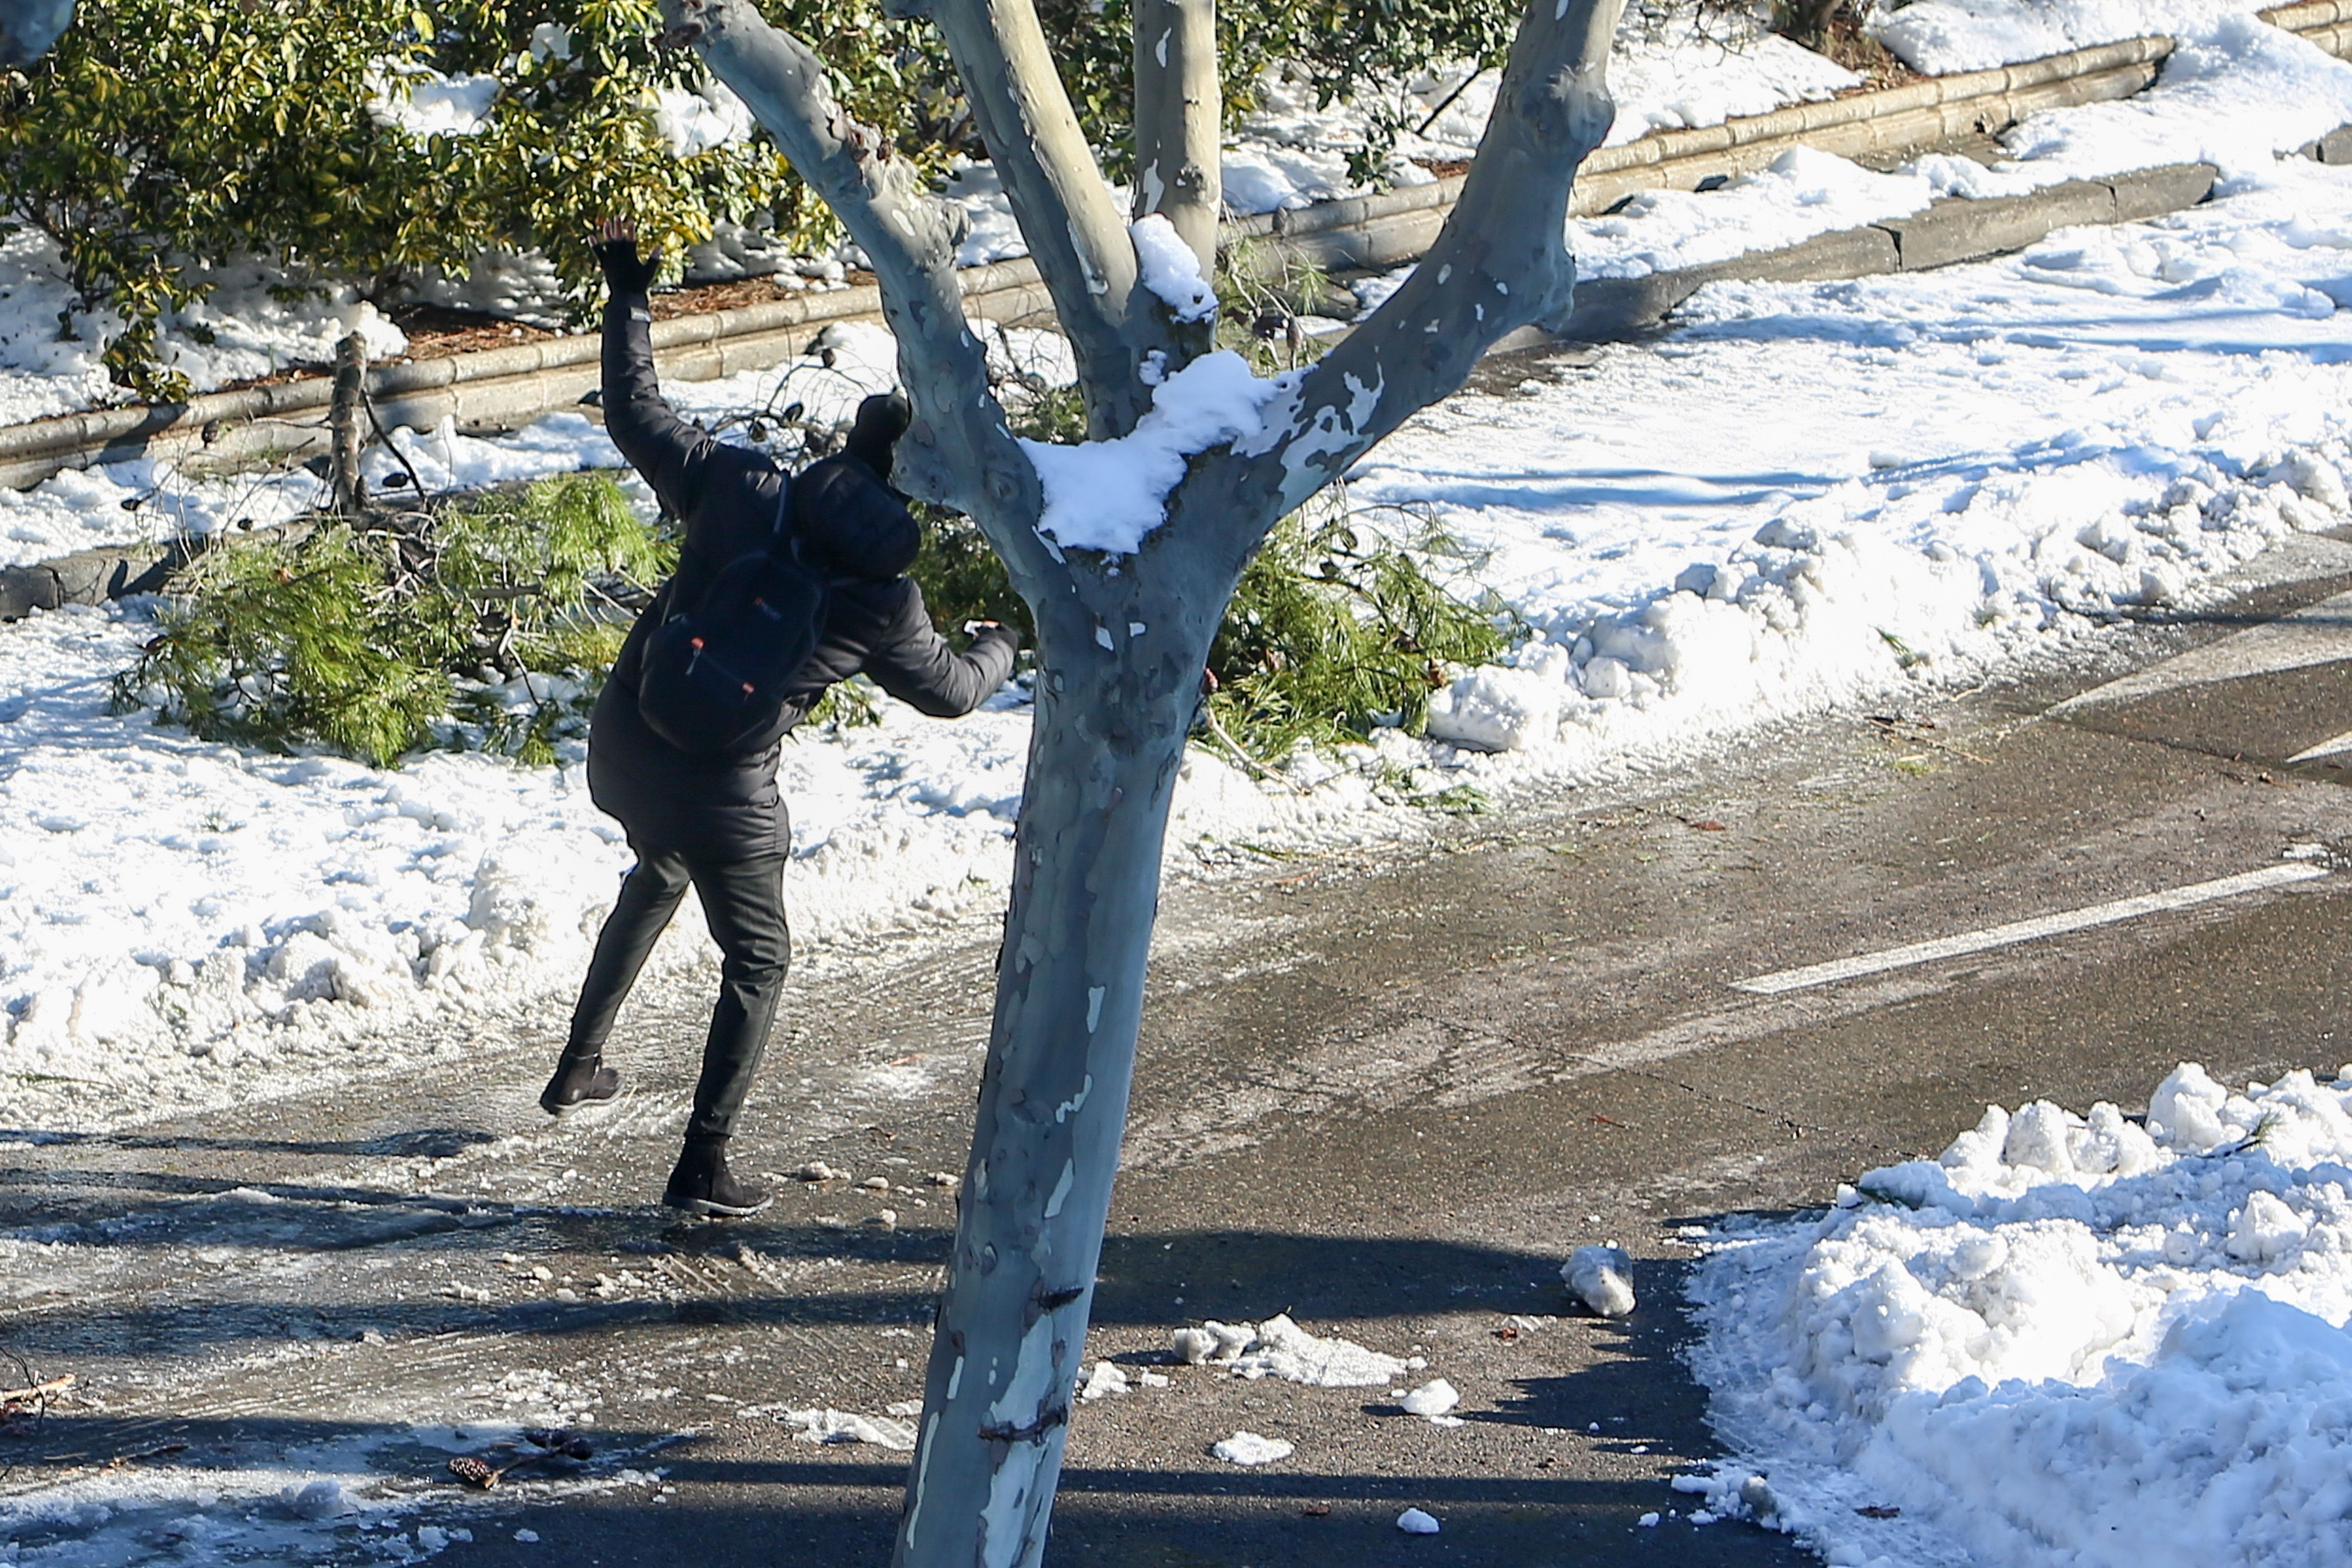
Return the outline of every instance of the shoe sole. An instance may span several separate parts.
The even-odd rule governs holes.
[[[746,1206],[734,1206],[720,1205],[709,1199],[695,1198],[681,1199],[664,1196],[664,1205],[708,1218],[734,1218],[746,1217],[763,1211],[773,1203],[772,1194],[756,1204]]]
[[[552,1105],[543,1099],[540,1102],[541,1109],[547,1114],[559,1121],[573,1113],[612,1104],[621,1097],[618,1089],[612,1095],[589,1098]]]

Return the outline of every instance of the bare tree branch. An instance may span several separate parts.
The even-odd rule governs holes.
[[[1137,0],[1134,21],[1135,153],[1134,216],[1164,215],[1197,258],[1202,278],[1213,276],[1221,208],[1222,95],[1218,72],[1214,0]],[[1193,353],[1204,352],[1213,338],[1213,320],[1182,346]]]
[[[1564,320],[1573,292],[1574,265],[1564,242],[1569,196],[1580,164],[1604,139],[1614,114],[1604,69],[1623,0],[1535,0],[1520,26],[1490,121],[1458,203],[1436,242],[1403,286],[1267,410],[1266,432],[1197,466],[1191,483],[1230,499],[1190,525],[1223,531],[1229,547],[1245,555],[1273,520],[1298,506],[1418,410],[1457,390],[1486,349],[1518,326]],[[1209,474],[1210,467],[1234,468],[1229,479]]]
[[[898,483],[911,491],[958,508],[978,520],[1019,581],[1050,569],[1047,552],[1033,528],[1044,503],[1034,468],[1013,437],[989,382],[984,350],[968,326],[954,270],[960,216],[921,190],[911,164],[892,155],[887,138],[851,118],[835,98],[822,61],[797,38],[769,25],[748,0],[662,0],[669,41],[692,45],[777,141],[796,171],[839,217],[877,273],[886,317],[898,344],[899,367],[918,423],[899,447]]]
[[[902,8],[928,15],[940,30],[959,71],[978,130],[1073,349],[1093,437],[1103,439],[1127,434],[1150,405],[1150,391],[1137,373],[1148,351],[1167,348],[1168,332],[1148,293],[1139,295],[1137,258],[1121,216],[1110,197],[1066,96],[1031,0],[905,0]]]

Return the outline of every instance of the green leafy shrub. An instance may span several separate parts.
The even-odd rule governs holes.
[[[653,95],[702,83],[695,55],[656,48],[657,0],[86,0],[58,47],[37,65],[0,73],[0,224],[37,227],[56,240],[78,301],[60,329],[111,331],[101,356],[116,382],[150,399],[185,395],[186,381],[157,360],[159,321],[206,294],[205,267],[258,255],[301,277],[352,280],[378,300],[426,268],[461,276],[485,248],[544,251],[583,310],[599,288],[585,240],[594,217],[623,216],[673,256],[709,236],[718,221],[761,221],[798,247],[821,247],[836,229],[763,134],[677,157],[647,112]],[[1265,0],[1219,13],[1228,114],[1247,110],[1262,70],[1286,57],[1326,102],[1450,58],[1499,59],[1517,12],[1511,0]],[[772,17],[800,33],[826,60],[852,113],[890,130],[902,151],[935,173],[957,152],[983,156],[945,49],[928,25],[886,16],[879,0],[763,0]],[[1133,88],[1129,0],[1045,0],[1040,10],[1085,129],[1117,173],[1125,167]],[[389,83],[423,70],[495,80],[498,93],[482,130],[418,138],[370,111]],[[1371,104],[1381,127],[1366,168],[1381,163],[1398,116]]]
[[[159,721],[182,723],[202,737],[284,751],[314,744],[382,766],[436,741],[484,746],[540,763],[552,759],[554,740],[577,728],[627,628],[629,605],[674,565],[674,548],[639,520],[609,476],[578,473],[359,526],[326,519],[298,538],[236,543],[205,552],[184,573],[141,659],[114,680],[117,710],[155,706]],[[504,689],[520,680],[527,700],[515,704]]]
[[[650,93],[696,85],[700,67],[692,55],[655,50],[656,0],[91,0],[51,56],[27,69],[0,73],[0,220],[41,230],[57,242],[81,310],[111,310],[121,321],[102,357],[117,381],[151,398],[184,395],[185,381],[156,362],[158,319],[205,293],[203,267],[258,255],[301,275],[355,279],[371,298],[425,268],[462,274],[484,247],[541,248],[584,303],[597,286],[585,239],[593,216],[618,213],[670,249],[709,237],[715,220],[768,211],[785,232],[814,238],[831,227],[761,137],[677,157],[646,110]],[[387,85],[417,69],[495,78],[499,89],[485,130],[418,138],[370,112]]]

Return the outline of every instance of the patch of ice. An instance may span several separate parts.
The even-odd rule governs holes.
[[[1433,1535],[1441,1532],[1442,1527],[1438,1520],[1420,1508],[1408,1508],[1396,1519],[1396,1528],[1406,1533],[1420,1535]]]
[[[911,1451],[915,1446],[915,1431],[908,1423],[886,1416],[874,1417],[826,1408],[788,1409],[771,1412],[760,1406],[761,1414],[772,1414],[782,1424],[792,1428],[793,1440],[818,1444],[867,1444],[898,1452]]]

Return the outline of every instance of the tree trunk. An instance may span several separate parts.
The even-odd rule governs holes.
[[[894,1561],[902,1568],[1032,1568],[1041,1558],[1081,1358],[1129,1098],[1168,812],[1211,640],[1238,574],[1198,552],[1147,552],[1144,558],[1095,573],[1072,563],[1077,593],[1039,607],[1041,670],[990,1048],[951,1260],[929,1364],[926,1404]]]

